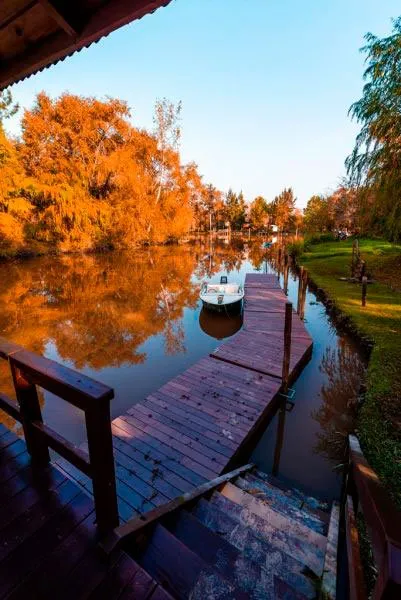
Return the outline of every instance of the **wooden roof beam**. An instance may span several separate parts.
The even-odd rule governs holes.
[[[54,0],[38,0],[39,3],[54,20],[59,26],[62,29],[70,36],[75,37],[79,34],[79,28],[71,22],[71,20],[66,18],[64,12],[65,11],[61,12],[59,6],[55,4]]]
[[[11,14],[0,22],[0,31],[7,28],[14,21],[25,14],[29,10],[36,4],[38,0],[31,0]]]

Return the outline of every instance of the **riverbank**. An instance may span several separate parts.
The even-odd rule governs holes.
[[[360,411],[357,423],[358,435],[367,458],[389,489],[398,505],[401,506],[401,371],[399,367],[401,360],[401,346],[400,342],[401,326],[401,247],[381,240],[360,240],[361,257],[367,262],[367,270],[374,280],[368,287],[366,308],[361,306],[361,285],[340,281],[341,277],[349,276],[352,252],[352,240],[344,242],[328,242],[310,246],[299,261],[306,267],[317,286],[322,288],[338,310],[350,319],[349,326],[367,344],[372,344],[372,349],[367,374],[365,399]]]

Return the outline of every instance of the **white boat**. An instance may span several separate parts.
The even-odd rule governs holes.
[[[240,311],[244,294],[244,290],[241,284],[235,283],[228,283],[227,278],[223,276],[220,281],[220,283],[212,283],[204,282],[201,287],[200,296],[204,307],[209,310],[224,312],[222,311],[231,312]]]

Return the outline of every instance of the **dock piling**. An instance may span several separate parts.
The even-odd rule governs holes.
[[[286,302],[285,309],[284,339],[284,350],[283,355],[282,374],[283,390],[285,394],[288,390],[288,385],[290,364],[291,348],[292,317],[292,310],[293,306],[291,302]]]

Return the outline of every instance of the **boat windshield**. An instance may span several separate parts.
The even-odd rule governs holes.
[[[204,289],[205,293],[210,294],[241,294],[241,287],[237,284],[226,284],[222,285],[216,284],[207,284]]]

